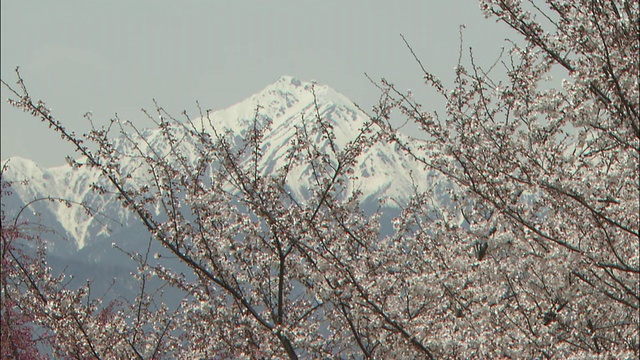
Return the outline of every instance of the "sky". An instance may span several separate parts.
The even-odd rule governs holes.
[[[140,1],[1,0],[0,78],[11,85],[17,80],[14,70],[18,66],[33,99],[42,99],[61,122],[77,133],[87,132],[90,124],[82,115],[91,110],[96,123],[105,124],[117,113],[121,119],[145,121],[140,108],[153,109],[153,98],[166,110],[178,117],[183,110],[195,115],[197,101],[206,109],[221,109],[243,100],[286,74],[330,86],[368,111],[380,98],[379,90],[366,78],[365,73],[375,80],[386,78],[401,89],[410,89],[426,107],[437,102],[424,84],[420,68],[400,37],[404,35],[427,69],[442,79],[445,85],[451,84],[460,46],[459,27],[464,24],[464,49],[473,48],[475,61],[488,67],[496,60],[507,36],[507,26],[484,18],[476,0],[322,1],[211,1],[199,0],[177,1]],[[73,155],[73,148],[66,144],[43,123],[5,103],[11,94],[1,87],[1,159],[17,156],[32,159],[43,167],[64,165],[66,155]]]

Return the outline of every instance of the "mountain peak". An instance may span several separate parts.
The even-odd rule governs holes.
[[[272,83],[253,96],[259,96],[264,94],[268,94],[280,96],[287,94],[293,95],[300,98],[306,94],[310,95],[312,86],[317,90],[320,88],[324,88],[327,86],[319,86],[313,82],[303,81],[293,76],[287,75],[283,75],[276,81]]]
[[[283,75],[273,84],[277,84],[290,85],[296,87],[301,87],[303,84],[301,80],[295,77],[287,75]]]
[[[325,85],[319,85],[315,82],[305,81],[290,75],[283,75],[276,81],[268,85],[260,91],[246,99],[227,108],[216,111],[211,115],[216,125],[233,131],[237,134],[241,134],[252,125],[258,108],[261,119],[269,119],[273,121],[274,128],[283,123],[287,123],[290,128],[292,118],[297,122],[303,114],[314,114],[313,108],[316,104],[319,108],[338,107],[346,109],[354,116],[359,111],[348,98]]]
[[[354,108],[353,102],[345,96],[330,87],[326,85],[317,83],[315,80],[307,81],[301,80],[293,76],[283,75],[275,82],[269,85],[249,99],[259,99],[264,101],[260,105],[266,105],[265,100],[274,96],[288,99],[287,103],[290,105],[294,102],[309,104],[316,102],[319,103],[328,103]],[[316,99],[314,100],[314,93]]]
[[[19,156],[15,156],[7,159],[2,159],[2,165],[7,165],[7,171],[10,173],[23,175],[26,178],[35,176],[36,175],[41,177],[43,170],[38,164],[33,161],[29,159],[23,158]]]

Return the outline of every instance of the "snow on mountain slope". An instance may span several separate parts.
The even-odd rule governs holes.
[[[76,241],[79,247],[83,247],[86,239],[90,234],[89,230],[92,225],[96,225],[95,219],[87,214],[83,207],[74,205],[68,206],[66,202],[59,200],[66,200],[79,203],[84,202],[96,210],[100,209],[113,199],[97,197],[90,188],[91,184],[97,181],[99,177],[97,173],[92,171],[75,171],[67,166],[55,167],[44,170],[31,160],[18,157],[14,157],[9,160],[5,175],[5,179],[13,182],[12,191],[20,198],[22,205],[34,201],[32,214],[36,212],[47,217],[53,217],[66,232],[65,236]],[[49,226],[53,224],[43,224]]]
[[[237,135],[244,135],[253,124],[257,106],[261,107],[258,113],[258,119],[272,121],[271,128],[265,135],[263,150],[263,167],[270,169],[276,169],[284,165],[284,157],[295,134],[295,126],[301,126],[303,118],[307,123],[316,121],[316,106],[321,118],[326,119],[332,124],[337,146],[342,149],[350,141],[356,138],[368,117],[345,96],[326,86],[305,82],[290,76],[283,76],[279,80],[242,102],[220,111],[211,114],[210,118],[214,126],[219,126],[232,131]],[[392,197],[405,201],[414,191],[412,176],[419,180],[424,173],[422,168],[409,160],[391,145],[384,143],[376,143],[359,157],[359,165],[354,174],[359,179],[350,185],[361,190],[366,198]],[[294,192],[300,194],[304,188],[310,188],[310,177],[305,168],[294,169],[291,177],[295,183],[290,183]]]
[[[316,111],[334,127],[336,145],[341,148],[356,137],[368,118],[345,96],[326,86],[304,82],[291,76],[283,76],[279,80],[243,101],[222,110],[209,113],[208,119],[193,119],[194,124],[210,124],[219,132],[232,132],[234,137],[243,138],[257,120],[262,127],[268,120],[272,126],[265,134],[262,151],[261,167],[266,174],[282,166],[297,126],[302,126],[303,121],[308,124],[316,122]],[[83,167],[75,170],[67,166],[43,169],[28,159],[12,158],[5,178],[14,181],[14,189],[23,204],[40,197],[55,197],[84,203],[125,225],[130,216],[115,200],[111,195],[99,196],[90,189],[91,184],[100,180],[96,171]],[[364,200],[373,201],[386,197],[390,197],[402,202],[408,199],[416,189],[426,182],[427,175],[422,167],[412,162],[392,145],[385,143],[376,143],[362,153],[354,170],[355,180],[351,181],[347,190],[358,189],[362,191]],[[48,202],[37,209],[41,212],[49,212],[80,248],[97,237],[106,235],[105,228],[99,218],[90,217],[81,206],[68,207],[58,202]],[[311,185],[310,169],[302,166],[293,170],[289,177],[289,185],[296,196],[301,196]],[[148,129],[140,132],[146,141],[153,147],[162,151],[170,151],[159,129]],[[186,154],[192,156],[191,161],[195,160],[195,145],[185,140],[179,145]],[[120,151],[126,152],[133,146],[122,138],[115,142]],[[123,169],[133,171],[140,165],[133,160],[123,165]],[[129,134],[131,138],[140,140],[137,134]],[[29,180],[26,185],[19,184],[23,180]],[[326,141],[318,138],[319,146]],[[133,177],[141,181],[143,175]]]

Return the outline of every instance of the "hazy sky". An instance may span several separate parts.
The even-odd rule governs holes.
[[[33,98],[42,99],[69,128],[79,133],[87,131],[88,125],[82,114],[92,110],[95,120],[106,123],[116,113],[127,119],[143,119],[140,108],[152,108],[154,98],[168,111],[178,117],[183,109],[196,114],[196,99],[206,108],[220,109],[241,101],[286,74],[329,85],[368,110],[377,100],[379,92],[364,76],[365,72],[375,79],[385,78],[403,89],[413,89],[425,105],[429,103],[428,93],[420,93],[424,87],[420,70],[399,36],[403,33],[428,69],[450,84],[458,56],[460,24],[465,24],[465,48],[473,47],[478,62],[484,66],[493,63],[504,44],[506,26],[484,19],[475,0],[362,1],[43,1],[1,0],[1,78],[10,84],[15,82],[14,68],[18,65]],[[32,159],[45,167],[64,164],[64,156],[73,152],[46,125],[6,104],[9,93],[3,87],[1,91],[1,157],[21,156]]]

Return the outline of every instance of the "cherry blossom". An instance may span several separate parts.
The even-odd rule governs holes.
[[[424,110],[418,91],[408,94],[384,79],[379,84],[383,97],[357,135],[346,144],[337,144],[333,124],[318,110],[311,116],[303,114],[282,166],[268,173],[260,165],[264,135],[271,125],[257,107],[251,130],[241,136],[215,126],[206,110],[197,118],[176,118],[156,104],[155,114],[147,113],[164,142],[152,147],[148,133],[119,118],[80,137],[66,128],[41,101],[33,100],[19,72],[17,88],[4,83],[14,96],[9,103],[34,115],[75,146],[80,158],[69,161],[72,166],[93,168],[105,181],[93,185],[99,195],[113,194],[147,229],[160,249],[137,254],[124,248],[136,269],[130,275],[140,284],[137,298],[106,302],[91,295],[91,284],[72,290],[46,264],[44,246],[35,240],[36,256],[18,255],[18,241],[28,242],[30,237],[3,217],[3,346],[10,337],[16,346],[10,350],[37,358],[35,332],[56,357],[83,358],[632,358],[640,356],[639,310],[640,306],[639,193],[640,116],[638,2],[616,0],[610,2],[549,0],[543,4],[512,0],[482,0],[480,10],[514,30],[514,40],[493,66],[486,68],[475,62],[472,51],[462,51],[451,90],[424,68],[424,80],[446,101],[445,114]],[[384,212],[366,213],[361,207],[361,194],[349,187],[357,158],[367,148],[381,141],[393,142],[407,157],[429,169],[430,191],[417,191],[393,221],[392,232],[381,229]],[[292,195],[287,180],[300,167],[306,168],[312,184],[303,195]],[[177,307],[164,302],[162,291],[151,290],[150,281],[158,279],[184,296]],[[424,134],[418,138],[408,137],[393,126],[398,117],[417,123]],[[566,78],[560,82],[549,78],[560,70]],[[187,140],[197,151],[183,147]],[[122,163],[137,164],[133,171]]]

